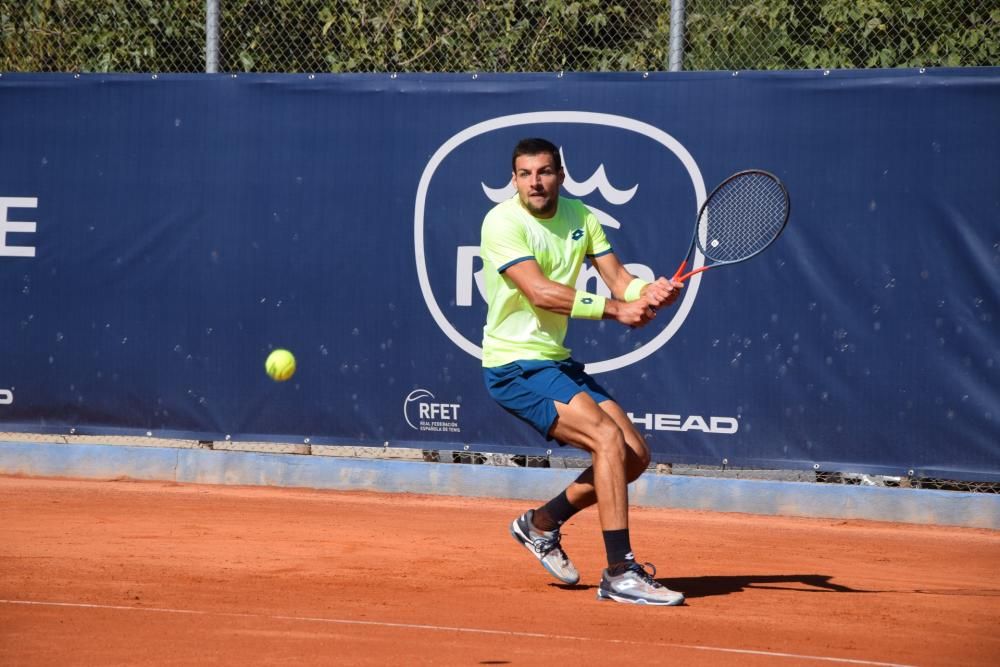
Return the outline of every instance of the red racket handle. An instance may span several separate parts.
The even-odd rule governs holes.
[[[685,282],[689,278],[694,275],[714,267],[710,266],[704,266],[697,269],[679,276],[679,277],[675,275],[673,279],[681,282]]]
[[[704,266],[691,272],[683,273],[688,261],[685,259],[678,268],[672,279],[674,281],[685,282],[687,279],[696,274],[713,267],[711,266]]]
[[[685,258],[681,263],[671,280],[680,280],[680,277],[687,265],[687,261]]]

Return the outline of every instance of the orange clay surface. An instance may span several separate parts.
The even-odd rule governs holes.
[[[508,522],[530,504],[505,500],[118,481],[82,481],[0,477],[0,665],[622,665],[814,665],[849,664],[1000,665],[1000,531],[650,509],[632,510],[633,546],[640,559],[656,562],[660,581],[689,595],[684,607],[642,607],[595,600],[604,554],[595,510],[576,516],[564,530],[564,544],[583,574],[579,586],[559,586],[508,533]]]

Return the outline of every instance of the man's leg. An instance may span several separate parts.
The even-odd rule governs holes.
[[[561,546],[560,525],[582,508],[596,501],[595,485],[606,485],[609,501],[600,503],[601,522],[610,559],[615,558],[617,563],[626,561],[631,549],[628,538],[627,504],[626,447],[621,430],[589,394],[580,391],[567,403],[554,402],[558,417],[548,433],[561,441],[573,444],[591,453],[594,463],[573,486],[541,507],[527,512],[513,521],[510,530],[515,539],[534,553],[548,571],[564,583],[573,584],[579,580],[579,574]],[[584,499],[584,503],[576,507],[569,500],[569,491]]]
[[[609,567],[603,572],[597,598],[637,604],[676,605],[683,603],[684,596],[668,589],[657,582],[643,566],[635,562],[630,546],[628,528],[628,481],[639,476],[649,461],[648,449],[622,410],[612,401],[605,401],[599,406],[587,393],[579,393],[567,404],[555,404],[559,416],[550,433],[559,440],[579,447],[591,453],[593,465],[566,489],[566,496],[582,503],[597,501],[599,517],[604,537]]]
[[[605,401],[599,406],[586,392],[580,392],[568,404],[556,403],[558,417],[549,434],[562,442],[581,448],[591,454],[593,464],[578,477],[566,490],[566,497],[570,504],[579,509],[592,505],[600,498],[598,510],[603,531],[628,529],[627,485],[630,477],[636,478],[648,461],[648,449],[628,423],[629,439],[614,417],[614,413],[627,421],[627,417],[613,401]],[[641,458],[634,448],[641,448]]]
[[[645,441],[621,407],[612,399],[597,404],[613,421],[620,430],[626,445],[626,479],[628,483],[636,480],[648,467],[650,460],[650,452]],[[578,512],[598,502],[594,484],[594,473],[592,465],[584,471],[564,492],[566,501]],[[544,511],[546,505],[535,512],[535,521],[539,528],[549,530],[565,521],[569,516],[554,517],[556,523],[549,523],[550,519]]]
[[[628,482],[639,475],[648,463],[648,450],[620,407],[612,401],[604,401],[599,406],[586,392],[577,395],[567,404],[556,404],[558,418],[550,433],[559,440],[583,449],[591,454],[593,464],[563,492],[572,507],[581,509],[599,500],[598,511],[607,554],[609,570],[620,573],[634,561],[628,527]]]
[[[594,484],[593,466],[587,469],[561,493],[544,505],[535,510],[533,518],[535,526],[541,530],[554,530],[578,512],[596,503],[597,499]],[[618,404],[610,399],[597,404],[615,423],[621,431],[626,443],[626,478],[629,483],[637,479],[649,465],[650,453],[645,441],[635,428],[631,421]]]

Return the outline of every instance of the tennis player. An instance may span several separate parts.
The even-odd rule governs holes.
[[[609,319],[631,327],[643,327],[655,318],[658,310],[675,302],[683,285],[662,277],[650,284],[630,274],[615,255],[597,219],[582,202],[558,194],[565,176],[557,147],[545,139],[533,138],[520,141],[513,151],[512,166],[517,195],[495,206],[484,218],[480,250],[485,269],[488,311],[483,344],[484,381],[492,397],[507,411],[530,424],[544,437],[588,451],[593,464],[558,496],[514,520],[509,529],[516,540],[530,551],[552,575],[565,584],[577,584],[580,575],[561,545],[560,526],[582,509],[597,503],[608,561],[596,597],[637,604],[679,605],[685,597],[663,586],[633,556],[629,538],[627,484],[639,477],[651,461],[648,447],[623,410],[571,355],[563,345],[570,317],[594,320]],[[613,299],[577,290],[574,286],[586,256],[612,292]]]

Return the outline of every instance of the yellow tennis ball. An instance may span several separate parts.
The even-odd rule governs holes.
[[[275,349],[269,355],[265,363],[265,368],[267,373],[274,381],[281,382],[285,381],[291,378],[295,372],[296,368],[296,362],[295,358],[291,352],[285,349]]]

